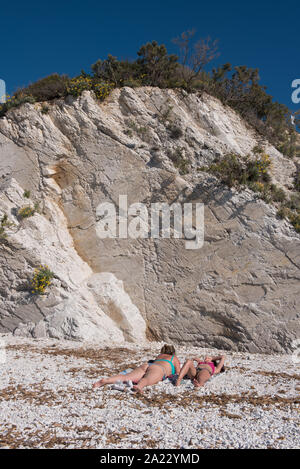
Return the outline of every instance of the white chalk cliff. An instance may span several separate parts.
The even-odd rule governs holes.
[[[92,340],[102,343],[131,341],[140,342],[153,338],[173,342],[255,352],[288,351],[293,340],[300,337],[299,283],[300,249],[300,236],[287,221],[277,219],[275,207],[262,201],[249,188],[240,192],[226,188],[215,177],[196,169],[213,161],[215,156],[233,152],[239,155],[249,154],[255,145],[262,144],[272,160],[271,173],[274,183],[289,191],[296,168],[294,161],[286,158],[267,142],[263,141],[232,109],[224,107],[216,98],[148,87],[134,89],[126,87],[113,91],[104,103],[99,103],[89,91],[76,99],[72,97],[48,103],[49,113],[43,113],[41,104],[25,104],[8,112],[0,121],[0,215],[6,214],[14,225],[6,229],[7,237],[0,245],[0,332],[10,331],[17,335]],[[202,249],[186,250],[184,239],[119,239],[100,239],[97,233],[97,206],[104,202],[119,203],[119,195],[128,195],[128,205],[140,201],[148,206],[155,202],[201,202],[205,204],[205,240]],[[38,264],[47,264],[56,275],[46,295],[34,296],[27,287]],[[181,176],[169,156],[177,150],[189,164],[189,172]],[[19,208],[39,202],[40,211],[22,221],[17,215]],[[24,198],[24,190],[30,190],[31,199]],[[172,135],[175,126],[180,132]]]

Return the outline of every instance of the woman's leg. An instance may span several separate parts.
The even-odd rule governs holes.
[[[125,376],[125,379],[122,381],[127,381],[131,380],[133,382],[139,382],[143,377],[147,371],[149,367],[149,365],[148,363],[144,363],[144,364],[137,368],[131,372],[122,376]]]
[[[191,379],[195,378],[196,374],[196,369],[194,365],[192,360],[188,359],[182,367],[181,369],[175,385],[175,386],[179,386],[184,376],[187,375]]]
[[[158,365],[154,364],[153,364],[148,368],[147,372],[143,378],[139,381],[138,385],[133,386],[133,390],[137,391],[142,393],[143,387],[153,385],[161,381],[164,375],[164,371],[162,367]]]
[[[107,378],[103,378],[94,384],[93,387],[94,389],[98,387],[100,387],[107,384],[112,384],[118,381],[123,381],[121,382],[127,381],[129,380],[138,382],[144,375],[146,372],[148,367],[148,363],[145,363],[128,374],[120,374]]]
[[[208,370],[204,369],[203,369],[197,373],[197,375],[193,381],[194,386],[197,387],[201,387],[210,379],[211,375]]]

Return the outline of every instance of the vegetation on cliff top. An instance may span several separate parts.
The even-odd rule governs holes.
[[[141,46],[134,61],[120,60],[110,55],[104,60],[99,60],[91,66],[91,74],[82,71],[79,76],[71,78],[66,75],[53,74],[15,92],[13,96],[8,98],[6,103],[0,105],[0,118],[11,108],[26,102],[38,102],[49,101],[69,95],[78,96],[85,90],[90,90],[94,92],[96,97],[101,100],[105,99],[114,87],[131,86],[129,87],[151,86],[184,90],[189,93],[201,93],[205,92],[216,97],[239,112],[246,121],[278,148],[281,152],[290,157],[300,156],[300,150],[297,144],[297,133],[290,120],[291,112],[285,105],[273,101],[271,96],[266,92],[266,87],[260,85],[258,70],[244,66],[234,66],[227,63],[209,72],[205,70],[207,66],[217,55],[217,43],[208,39],[193,42],[194,31],[189,31],[184,33],[173,42],[178,46],[180,58],[176,55],[169,54],[165,46],[153,41]],[[300,123],[300,116],[297,115],[295,120],[296,128]],[[43,108],[43,113],[49,112]]]

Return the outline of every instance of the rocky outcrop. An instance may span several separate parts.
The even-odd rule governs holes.
[[[1,293],[0,314],[2,331],[10,330],[19,336],[48,337],[96,341],[100,343],[134,341],[143,341],[145,337],[145,322],[137,308],[123,289],[123,283],[110,273],[94,273],[87,263],[75,251],[73,240],[69,232],[65,216],[57,203],[46,196],[43,199],[43,214],[36,213],[31,217],[21,220],[17,217],[18,210],[24,206],[24,191],[12,177],[1,183],[1,211],[10,215],[10,220],[15,224],[7,229],[7,238],[2,241],[0,254],[1,264]],[[30,281],[33,276],[33,268],[40,264],[49,265],[55,275],[49,294],[45,296],[33,295]],[[30,205],[31,201],[27,199],[25,204]]]
[[[300,237],[287,222],[276,218],[276,209],[260,200],[249,189],[239,192],[227,189],[213,177],[196,169],[213,161],[215,156],[233,152],[240,155],[248,154],[257,143],[264,145],[272,161],[271,171],[274,182],[289,191],[296,167],[294,163],[256,135],[235,112],[209,96],[186,95],[172,90],[149,88],[115,90],[103,104],[98,103],[88,91],[79,98],[49,103],[49,114],[41,113],[41,105],[25,104],[0,120],[0,172],[2,177],[0,213],[7,213],[16,226],[9,229],[7,240],[1,246],[1,285],[0,330],[26,335],[101,340],[105,341],[144,340],[146,325],[148,338],[238,350],[268,352],[289,350],[292,340],[300,336],[298,299],[299,291]],[[186,240],[173,238],[100,238],[97,229],[99,222],[98,204],[109,202],[119,205],[119,195],[127,195],[129,205],[140,201],[148,207],[153,203],[204,203],[205,231],[204,245],[200,249],[186,250]],[[46,262],[56,275],[48,296],[37,299],[29,294],[26,286],[34,266]],[[27,203],[23,196],[24,189],[29,190],[34,201],[40,202],[41,212],[21,222],[14,211]],[[180,174],[174,163],[174,154],[190,169],[186,174]]]

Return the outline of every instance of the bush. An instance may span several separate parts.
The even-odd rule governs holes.
[[[102,83],[104,82],[97,83],[93,82],[92,90],[94,91],[96,98],[102,101],[108,96],[114,87],[114,84],[112,83]]]
[[[45,115],[46,114],[48,114],[50,108],[48,107],[50,106],[43,105],[41,109],[41,113]]]
[[[35,211],[33,207],[31,206],[24,206],[18,211],[18,215],[21,219],[28,218],[34,215]]]
[[[189,163],[187,159],[182,155],[182,149],[178,148],[173,152],[169,151],[168,151],[167,155],[174,165],[179,171],[181,175],[187,174],[189,171]]]
[[[31,96],[38,102],[48,101],[56,98],[60,98],[66,95],[66,91],[69,79],[66,75],[52,74],[30,85],[26,88],[21,89],[15,93],[15,97]]]
[[[208,93],[217,97],[225,104],[230,106],[240,113],[244,119],[262,135],[270,141],[282,152],[287,156],[291,157],[299,154],[299,149],[296,144],[296,132],[290,121],[291,112],[286,106],[276,102],[272,102],[272,96],[268,95],[266,91],[266,87],[259,85],[259,80],[258,69],[254,69],[243,66],[233,67],[228,63],[216,69],[213,69],[212,73],[207,73],[203,83],[202,89]]]
[[[289,211],[288,216],[288,218],[291,223],[297,232],[300,233],[300,214],[299,212],[295,212]]]
[[[75,97],[76,97],[80,96],[83,91],[86,90],[91,90],[92,88],[92,79],[89,77],[82,76],[78,76],[70,80],[66,88],[66,93]]]
[[[217,160],[207,168],[200,168],[212,173],[219,178],[222,182],[230,187],[244,185],[250,186],[259,192],[263,192],[264,188],[264,183],[269,182],[270,177],[267,171],[271,163],[270,160],[269,155],[263,153],[256,157],[256,159],[250,159],[250,157],[241,157],[234,154],[228,154]],[[259,183],[261,184],[254,184]]]
[[[270,176],[267,171],[271,163],[268,155],[260,151],[255,151],[256,155],[256,160],[250,160],[249,157],[239,157],[233,154],[226,155],[218,161],[208,167],[199,168],[199,170],[210,172],[217,176],[221,181],[230,187],[235,186],[239,188],[242,185],[247,185],[250,189],[259,194],[259,197],[267,203],[274,203],[279,204],[279,208],[277,212],[278,217],[288,219],[298,233],[300,230],[300,195],[296,194],[292,194],[288,201],[285,191],[281,188],[269,182]]]
[[[18,217],[22,219],[31,217],[32,216],[37,212],[39,212],[39,204],[40,203],[36,202],[33,207],[30,205],[25,206],[18,210]]]
[[[300,192],[300,171],[298,168],[294,179],[294,187],[297,192]]]
[[[109,93],[113,86],[119,87],[126,86],[157,86],[161,88],[176,88],[190,92],[205,92],[220,99],[223,103],[232,107],[252,126],[288,157],[300,156],[300,147],[297,141],[297,133],[295,129],[300,127],[300,117],[295,113],[295,124],[290,123],[291,111],[284,105],[272,101],[272,97],[266,91],[266,87],[259,85],[259,70],[242,66],[233,67],[229,62],[207,73],[204,68],[216,54],[216,43],[209,40],[200,40],[193,45],[188,43],[193,35],[189,32],[182,34],[178,44],[181,50],[185,50],[187,54],[180,63],[177,56],[173,54],[169,55],[165,46],[154,41],[143,44],[137,53],[138,58],[133,61],[125,60],[121,61],[111,55],[104,60],[99,60],[91,66],[92,70],[91,76],[83,72],[77,77],[71,79],[64,75],[52,74],[17,92],[12,99],[0,106],[0,118],[12,107],[17,106],[25,102],[44,101],[64,97],[69,93],[76,97],[80,95],[83,90],[93,90],[98,99],[104,99]],[[176,131],[172,137],[176,139],[180,135]]]
[[[125,132],[127,135],[132,137],[133,135],[132,131],[134,131],[141,139],[146,137],[145,136],[148,134],[148,127],[138,126],[133,120],[129,119],[126,122],[126,123],[130,128],[129,130],[128,128]]]
[[[67,88],[67,94],[77,97],[81,95],[83,91],[87,90],[94,91],[96,98],[100,100],[104,100],[108,96],[110,92],[113,88],[115,84],[109,83],[105,83],[101,81],[98,81],[89,76],[85,75],[81,75],[74,78],[69,81]]]
[[[141,79],[143,78],[142,73],[142,69],[140,65],[135,62],[123,61],[118,61],[117,58],[109,54],[107,59],[103,60],[99,60],[91,66],[93,72],[93,76],[99,80],[105,82],[113,83],[116,87],[125,86],[132,86],[127,83],[136,83],[138,82],[142,84]]]
[[[175,125],[172,125],[168,127],[168,129],[170,132],[170,137],[173,139],[178,139],[182,137],[183,135],[183,131],[179,127]]]
[[[285,202],[285,207],[289,208],[290,209],[300,211],[300,194],[292,194],[289,199],[289,200]]]
[[[256,182],[252,184],[248,184],[249,188],[253,190],[254,192],[258,192],[260,194],[260,198],[266,202],[266,203],[279,202],[284,202],[286,199],[286,195],[283,189],[276,186],[277,185],[259,182]]]
[[[8,99],[5,103],[1,104],[0,105],[0,117],[3,117],[6,113],[6,112],[12,108],[17,107],[25,103],[35,103],[36,99],[32,96],[22,96],[18,97],[14,96],[12,98]]]
[[[284,206],[281,206],[277,213],[277,216],[281,219],[285,219],[289,220],[289,221],[297,232],[300,233],[300,210],[294,211],[287,207],[283,205]]]
[[[212,173],[216,176],[225,184],[230,187],[241,184],[245,184],[246,182],[245,168],[237,155],[231,154],[227,154],[222,158],[218,161],[216,161],[207,168],[207,171]]]
[[[276,185],[272,184],[268,187],[270,187],[271,199],[275,202],[284,202],[286,199],[286,195],[285,191],[281,188],[278,188]]]
[[[39,268],[35,269],[35,273],[31,281],[31,291],[33,294],[40,295],[45,294],[45,289],[51,285],[51,280],[54,276],[54,273],[50,271],[48,266],[46,265],[40,265]]]
[[[138,57],[136,63],[140,68],[140,72],[143,79],[143,84],[152,86],[167,87],[170,79],[174,76],[178,66],[178,58],[175,54],[168,55],[166,47],[162,44],[160,45],[155,41],[153,41],[141,46],[141,47],[137,53]]]
[[[4,214],[0,221],[0,241],[4,242],[7,238],[6,228],[10,228],[15,225],[14,224],[14,223],[9,221],[8,218],[7,214]]]
[[[123,86],[126,87],[124,86],[135,88],[142,86],[142,81],[143,80],[139,79],[128,78],[123,80]]]

